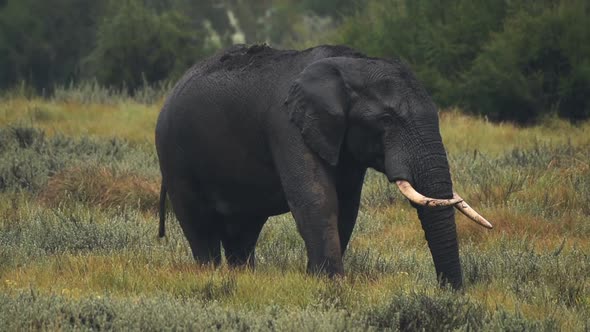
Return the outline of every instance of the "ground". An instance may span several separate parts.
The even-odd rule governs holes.
[[[535,127],[520,128],[510,124],[495,124],[451,110],[441,111],[441,130],[448,154],[456,190],[496,227],[492,230],[481,228],[458,214],[457,221],[465,283],[462,293],[437,288],[432,261],[416,213],[384,176],[371,171],[364,185],[361,212],[345,260],[346,277],[338,281],[305,274],[305,249],[290,214],[272,218],[264,228],[257,247],[258,268],[254,271],[205,268],[194,265],[188,246],[172,213],[168,215],[168,237],[158,240],[157,205],[160,179],[153,142],[154,126],[162,99],[118,96],[63,91],[59,98],[47,100],[14,94],[0,100],[0,325],[9,330],[35,329],[64,330],[75,329],[314,330],[444,330],[457,329],[512,330],[589,330],[590,322],[590,122],[574,125],[552,118]]]

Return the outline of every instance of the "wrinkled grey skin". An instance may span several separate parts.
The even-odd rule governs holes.
[[[254,249],[261,229],[268,217],[291,211],[306,245],[309,272],[323,271],[330,275],[342,275],[344,271],[342,259],[356,221],[363,179],[368,166],[386,174],[390,181],[407,180],[423,195],[438,198],[451,198],[453,193],[446,153],[441,140],[436,106],[407,66],[398,61],[370,58],[344,46],[321,46],[303,51],[282,51],[263,46],[235,46],[192,67],[176,85],[161,111],[156,128],[156,144],[162,175],[162,203],[167,192],[195,258],[198,262],[219,264],[221,243],[230,265],[254,265]],[[433,208],[416,207],[431,251],[439,280],[456,288],[462,287],[462,278],[453,207]],[[163,236],[163,203],[160,230]]]

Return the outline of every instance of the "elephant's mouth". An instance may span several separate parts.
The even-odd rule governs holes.
[[[453,206],[470,219],[482,226],[487,228],[492,229],[493,225],[468,205],[455,191],[452,199],[436,199],[425,196],[416,191],[408,181],[404,180],[397,180],[396,183],[402,194],[412,202],[418,205],[426,207],[436,207]]]

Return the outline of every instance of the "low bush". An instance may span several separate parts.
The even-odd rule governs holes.
[[[0,294],[0,323],[8,330],[34,329],[39,330],[163,330],[232,330],[247,331],[251,330],[270,331],[365,331],[383,330],[402,331],[480,330],[525,331],[552,331],[559,328],[552,318],[528,319],[521,314],[499,310],[492,314],[467,299],[450,294],[426,295],[422,293],[401,294],[396,296],[386,305],[359,313],[329,306],[323,309],[312,307],[293,309],[274,305],[263,311],[227,308],[214,301],[173,298],[165,295],[135,300],[119,299],[112,297],[86,297],[75,300],[56,295],[45,295],[32,290],[12,295]]]
[[[91,165],[93,166],[81,166],[65,169],[50,177],[48,181],[38,193],[40,201],[50,207],[58,207],[64,202],[79,202],[104,208],[132,206],[142,210],[156,210],[159,199],[159,179],[142,177],[129,171],[118,171],[102,166]]]
[[[138,175],[134,178],[123,171],[121,175],[109,175],[112,182],[119,179],[136,188],[143,188],[141,192],[149,191],[151,187],[146,182],[150,176],[154,178],[157,173],[155,153],[134,149],[125,141],[117,139],[101,140],[85,137],[78,139],[69,138],[59,135],[48,137],[40,130],[28,127],[9,127],[0,129],[0,192],[7,191],[23,190],[36,193],[46,186],[48,180],[55,175],[54,182],[57,186],[61,179],[61,185],[66,186],[62,189],[73,189],[66,184],[68,177],[72,182],[74,177],[81,176],[85,169],[90,182],[98,185],[101,179],[90,173],[90,169],[101,170],[99,165],[112,164],[114,168],[131,169]],[[46,188],[46,197],[50,195],[49,191],[56,192],[60,188]],[[78,167],[77,171],[68,174],[65,169]],[[105,181],[109,180],[108,176]]]

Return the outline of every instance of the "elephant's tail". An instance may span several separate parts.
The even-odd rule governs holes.
[[[166,213],[165,209],[166,207],[166,189],[163,183],[161,185],[160,195],[159,214],[159,237],[161,238],[165,236],[165,219]]]

